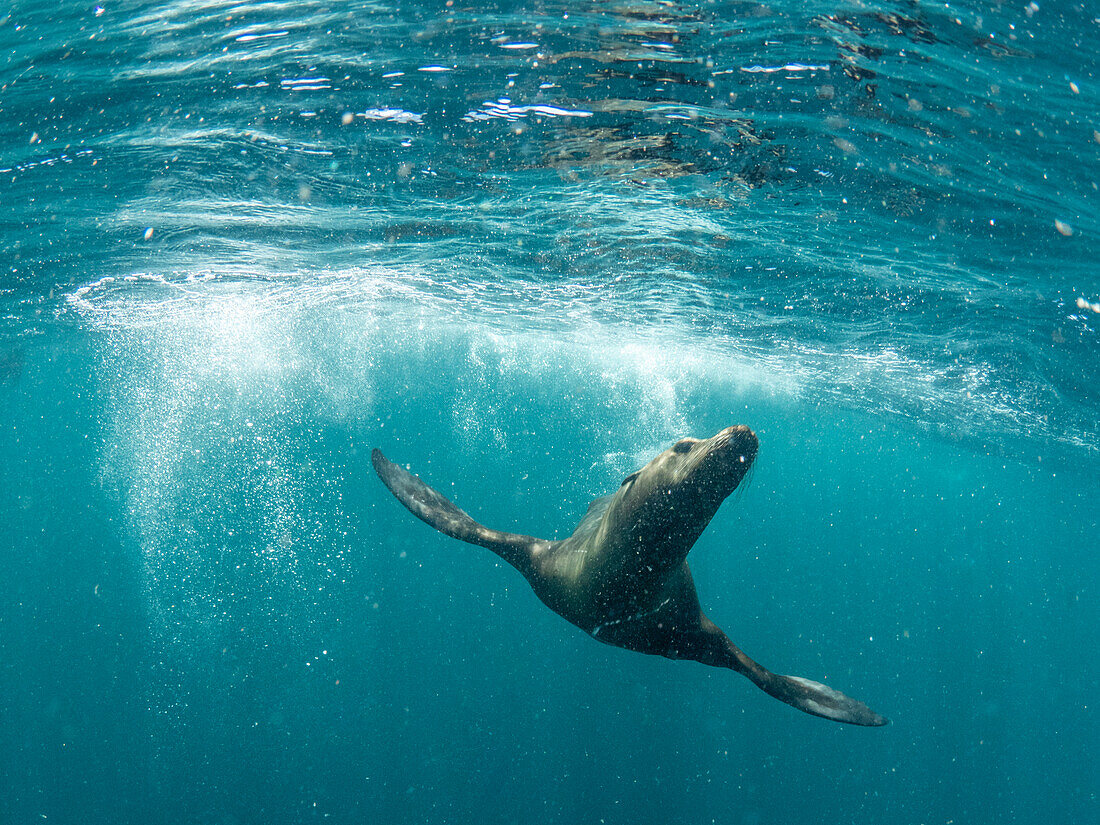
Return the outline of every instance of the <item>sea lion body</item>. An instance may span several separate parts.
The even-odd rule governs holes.
[[[428,485],[373,450],[372,463],[383,482],[411,512],[443,533],[493,550],[524,574],[538,598],[557,613],[601,642],[639,652],[730,668],[746,676],[771,695],[806,712],[845,723],[875,726],[887,721],[861,703],[814,681],[771,673],[743,653],[702,612],[686,557],[720,505],[741,483],[755,459],[759,441],[748,427],[729,427],[709,439],[683,438],[626,479],[614,494],[594,501],[570,538],[556,542],[493,530],[481,525]]]

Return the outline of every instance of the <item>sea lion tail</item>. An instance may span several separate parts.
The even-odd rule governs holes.
[[[416,476],[388,460],[377,448],[372,453],[372,464],[380,479],[399,501],[418,518],[448,536],[489,549],[526,574],[531,569],[533,553],[547,546],[548,542],[533,537],[493,530],[477,522],[440,493]]]

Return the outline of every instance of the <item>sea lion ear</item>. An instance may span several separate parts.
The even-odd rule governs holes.
[[[640,470],[629,475],[622,481],[621,486],[624,486],[636,480],[640,474]]]

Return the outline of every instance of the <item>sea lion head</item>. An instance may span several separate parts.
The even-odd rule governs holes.
[[[758,439],[751,429],[743,425],[727,428],[708,439],[684,438],[657,456],[644,467],[624,480],[607,514],[617,529],[629,535],[631,542],[652,543],[656,540],[668,546],[670,560],[687,552],[705,528],[721,504],[739,485],[750,469],[757,453]]]

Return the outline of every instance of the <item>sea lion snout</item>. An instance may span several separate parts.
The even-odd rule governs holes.
[[[736,489],[750,470],[758,450],[758,438],[748,426],[739,425],[726,428],[710,438],[695,442],[690,450],[682,456],[680,483],[694,495],[701,491],[706,491],[706,498],[715,509],[722,500]],[[672,449],[673,453],[680,452],[675,445]]]
[[[759,444],[757,437],[751,429],[743,424],[726,428],[710,439],[710,452],[722,455],[728,463],[744,465],[745,470],[751,465],[756,455]]]

